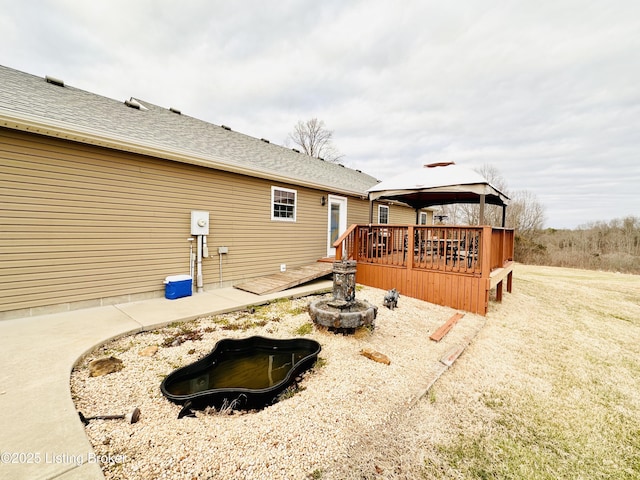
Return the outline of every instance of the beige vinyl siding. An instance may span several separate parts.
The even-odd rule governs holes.
[[[365,224],[369,223],[369,203],[368,199],[353,198],[349,198],[348,202],[347,225],[348,227],[353,224]]]
[[[393,204],[391,203],[389,211],[389,224],[416,224],[417,220],[416,213],[414,209],[404,206]]]
[[[415,209],[402,205],[392,203],[374,202],[373,209],[373,223],[378,223],[378,209],[379,205],[384,205],[389,207],[389,224],[417,224],[417,219]],[[366,204],[366,218],[364,221],[360,221],[357,223],[369,223],[369,204],[367,199]]]
[[[389,205],[389,224],[416,224],[416,211],[412,208],[395,204],[390,204],[374,202],[373,223],[377,223],[378,219],[378,204]],[[348,225],[357,224],[369,224],[369,201],[366,199],[355,199],[349,199],[348,210]],[[432,215],[429,215],[427,220],[432,219]]]
[[[164,287],[162,282],[167,275],[188,273],[190,210],[210,211],[211,232],[208,242],[211,257],[204,260],[205,285],[220,284],[218,246],[228,246],[229,254],[223,256],[223,281],[227,284],[235,280],[276,272],[282,263],[294,266],[314,261],[326,254],[327,207],[321,206],[320,197],[325,193],[190,165],[167,161],[31,134],[0,129],[0,312],[31,309],[47,305],[64,305],[101,299],[125,300],[134,294],[150,293],[161,296]],[[273,185],[297,190],[297,222],[271,221],[271,189]],[[358,202],[349,198],[349,211]]]

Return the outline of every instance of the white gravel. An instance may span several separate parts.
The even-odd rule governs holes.
[[[469,341],[484,324],[484,317],[467,313],[440,343],[429,340],[428,336],[454,314],[454,310],[402,296],[395,311],[382,307],[384,291],[360,286],[356,297],[379,306],[376,329],[352,335],[342,335],[315,328],[307,336],[321,343],[320,364],[306,373],[296,394],[260,411],[225,414],[198,412],[197,418],[176,419],[181,407],[166,400],[159,389],[162,379],[172,371],[207,355],[219,339],[261,335],[276,338],[291,338],[299,335],[298,328],[310,322],[306,307],[315,297],[275,302],[252,313],[246,311],[199,319],[188,323],[121,338],[104,345],[83,359],[71,374],[71,391],[77,410],[88,416],[103,414],[124,414],[139,406],[142,413],[139,423],[129,424],[120,420],[93,420],[85,429],[96,453],[116,460],[102,466],[107,479],[278,479],[419,478],[419,459],[406,458],[398,444],[405,433],[398,429],[403,415],[424,393],[443,368],[439,360],[453,348]],[[91,360],[111,354],[125,363],[122,371],[99,377],[89,377],[87,365]],[[359,354],[364,347],[378,351],[391,358],[391,365],[377,363]],[[176,346],[164,346],[166,340],[186,331],[202,335],[200,340],[188,340]],[[154,356],[140,356],[139,352],[152,345],[160,347]],[[230,330],[229,325],[245,325],[259,323],[247,329]]]

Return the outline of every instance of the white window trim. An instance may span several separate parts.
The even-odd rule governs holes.
[[[270,206],[271,214],[271,220],[273,221],[292,222],[296,222],[297,214],[297,190],[282,187],[272,186],[271,189],[271,202]],[[294,194],[293,214],[293,218],[288,218],[278,217],[274,216],[275,190],[289,192]]]
[[[381,220],[380,222],[381,216],[381,211],[382,209],[386,209],[386,214],[387,220],[386,224],[389,224],[389,219],[390,209],[388,205],[378,205],[378,223],[381,224]]]
[[[420,212],[419,213],[419,224],[422,225],[426,225],[428,220],[428,216],[427,212],[422,211]],[[424,224],[423,221],[422,221],[424,218]]]

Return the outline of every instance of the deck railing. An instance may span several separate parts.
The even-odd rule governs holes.
[[[460,226],[377,225],[353,225],[333,244],[336,249],[336,259],[352,259],[358,262],[410,268],[472,274],[478,274],[487,269],[491,270],[502,267],[504,263],[513,259],[513,230],[483,226],[474,227]]]
[[[488,290],[496,286],[501,299],[503,277],[508,279],[508,291],[511,291],[511,276],[514,247],[514,230],[487,226],[460,226],[394,225],[373,224],[369,225],[352,225],[333,245],[336,249],[336,260],[352,259],[358,262],[357,282],[383,289],[396,288],[402,293],[436,303],[485,314],[488,306]]]

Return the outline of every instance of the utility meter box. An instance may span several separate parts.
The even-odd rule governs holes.
[[[165,298],[170,299],[175,299],[192,295],[192,277],[188,275],[173,275],[166,277],[164,282],[165,286]]]
[[[191,235],[209,235],[209,211],[191,211]]]

